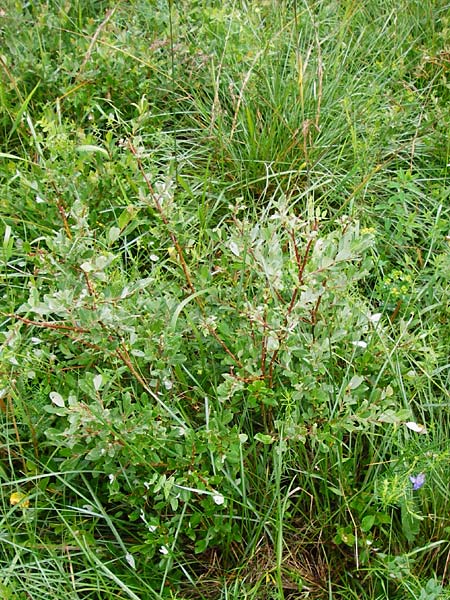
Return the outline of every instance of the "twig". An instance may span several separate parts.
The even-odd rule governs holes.
[[[295,235],[293,231],[288,231],[289,234],[293,243],[295,257],[298,269],[298,278],[299,282],[293,291],[290,302],[285,315],[284,324],[285,328],[287,327],[289,319],[296,302],[300,288],[304,280],[304,271],[306,267],[313,242],[313,238],[311,236],[306,246],[303,257],[301,257],[295,238]],[[278,335],[279,346],[273,353],[269,364],[268,373],[268,379],[269,387],[272,387],[274,366],[281,348],[281,344],[287,338],[287,330],[286,330]],[[317,231],[317,222],[314,222],[312,227],[313,231]],[[315,311],[317,310],[319,305],[317,303]]]
[[[113,8],[107,10],[105,18],[100,24],[96,30],[92,38],[88,49],[86,53],[83,61],[78,71],[78,76],[80,75],[89,60],[90,60],[94,47],[101,32],[113,15],[117,8],[117,5]]]
[[[8,416],[9,416],[12,422],[14,430],[19,451],[19,459],[22,463],[24,475],[27,475],[28,471],[22,444],[18,427],[15,415],[14,407],[11,396],[10,394],[8,397],[8,406],[9,412]]]
[[[69,227],[67,218],[64,207],[60,199],[58,198],[56,203],[57,205],[58,212],[59,212],[62,219],[65,232],[67,236],[71,241],[72,239],[72,235]]]
[[[139,169],[149,191],[157,211],[166,228],[175,249],[189,289],[192,294],[196,294],[196,290],[192,280],[188,266],[185,259],[183,249],[177,237],[170,227],[170,224],[151,182],[138,155],[137,151],[130,140],[128,140],[128,146],[135,158]],[[237,366],[242,367],[242,363],[239,360],[217,333],[212,326],[208,326],[208,331],[216,340],[233,360]],[[195,295],[194,299],[202,314],[205,314],[204,307],[199,297]]]
[[[142,386],[145,391],[177,422],[182,426],[185,425],[181,419],[175,414],[169,406],[165,404],[163,400],[151,389],[145,380],[138,371],[134,365],[129,354],[124,342],[122,342],[121,347],[116,349],[116,354],[120,360],[124,363],[135,378]]]
[[[448,567],[450,559],[450,550],[447,554],[446,562],[445,563],[444,570],[442,576],[442,580],[441,582],[443,587],[445,585],[447,574]]]
[[[68,331],[72,331],[78,333],[90,333],[90,330],[86,329],[76,326],[71,326],[65,325],[51,321],[34,321],[16,314],[10,314],[6,316],[8,316],[11,318],[17,319],[28,325],[44,328],[59,330]]]
[[[139,169],[141,173],[149,191],[156,208],[163,222],[166,227],[172,242],[176,250],[186,281],[191,292],[195,294],[195,290],[187,264],[185,260],[183,250],[176,236],[170,228],[168,220],[163,210],[162,206],[146,173],[141,160],[135,148],[129,139],[128,142],[128,146],[135,158]]]

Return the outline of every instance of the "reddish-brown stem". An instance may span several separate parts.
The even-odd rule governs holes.
[[[302,273],[300,267],[302,263],[301,257],[298,248],[295,237],[295,235],[294,231],[289,231],[289,234],[291,238],[293,245],[296,262],[298,266],[298,273],[299,285],[303,284],[302,283]]]
[[[317,321],[317,313],[321,302],[322,296],[321,294],[318,298],[314,307],[311,311],[311,323],[313,327],[316,325]]]
[[[96,296],[95,291],[92,284],[86,271],[82,270],[89,293],[91,297],[95,300]],[[94,303],[94,307],[95,309],[95,305]]]
[[[135,158],[139,169],[149,191],[157,211],[166,228],[168,233],[175,248],[189,289],[192,294],[195,294],[195,287],[192,281],[190,273],[184,255],[183,249],[177,237],[170,227],[169,219],[166,216],[152,184],[147,175],[141,160],[131,141],[128,139],[128,145],[130,150]],[[213,327],[208,327],[208,331],[222,347],[238,366],[242,368],[242,364],[216,332]],[[203,315],[204,309],[201,299],[195,295],[195,301]]]
[[[261,375],[257,375],[249,377],[244,377],[237,375],[233,372],[231,374],[234,379],[245,383],[252,383],[256,381],[260,381],[265,379],[266,378]]]
[[[171,229],[169,222],[165,214],[153,187],[153,186],[146,173],[141,160],[136,150],[130,140],[128,140],[129,148],[136,160],[136,162],[151,196],[157,211],[159,213],[160,217],[167,229],[168,233],[175,248],[188,286],[191,292],[195,294],[195,290],[187,264],[184,257],[184,253],[177,237]],[[197,304],[202,303],[197,297],[196,300]]]
[[[302,263],[298,263],[299,269],[298,276],[299,280],[299,284],[302,285],[303,283],[303,278],[304,272],[307,262],[309,255],[310,250],[313,242],[313,238],[310,238],[308,241],[303,258],[301,262]]]
[[[120,359],[128,368],[137,381],[143,386],[143,388],[147,390],[148,388],[147,384],[143,378],[134,366],[132,362],[127,349],[124,343],[122,343],[121,348],[116,350],[116,354]]]
[[[88,333],[91,331],[77,326],[72,326],[64,325],[59,323],[44,321],[34,321],[16,314],[10,314],[9,317],[17,319],[25,323],[25,324],[43,328],[59,330],[68,331],[72,331],[78,333]]]
[[[90,59],[94,48],[98,38],[102,30],[106,25],[113,15],[117,8],[117,6],[114,7],[106,11],[104,20],[100,24],[97,28],[93,36],[92,37],[91,42],[82,63],[79,68],[77,78],[82,72],[87,63]]]
[[[68,222],[64,207],[60,199],[58,197],[57,202],[57,207],[61,217],[66,235],[71,241],[72,237],[72,236]]]
[[[285,315],[284,322],[285,328],[287,325],[289,317],[295,305],[299,290],[299,287],[303,284],[304,278],[304,273],[313,241],[313,238],[310,238],[307,243],[303,257],[301,257],[295,238],[295,234],[292,230],[289,234],[293,242],[294,252],[298,269],[298,278],[299,284],[294,288],[288,308]],[[268,372],[268,382],[270,388],[272,386],[273,372],[275,362],[278,356],[282,341],[286,338],[287,333],[285,333],[279,337],[279,348],[273,352],[269,365]],[[318,225],[314,223],[314,231]]]
[[[275,350],[272,356],[269,364],[268,373],[268,387],[271,388],[272,386],[273,378],[273,374],[274,364],[277,358],[280,349],[276,349],[278,350]]]
[[[241,368],[243,366],[241,362],[235,355],[227,346],[217,333],[213,328],[208,326],[208,331],[222,347],[225,351],[233,360],[236,364],[238,366]]]
[[[389,319],[391,323],[395,320],[399,313],[402,305],[402,299],[399,299],[394,310],[390,316],[389,315]]]

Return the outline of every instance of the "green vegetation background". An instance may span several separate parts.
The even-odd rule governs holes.
[[[8,2],[0,10],[0,181],[1,292],[0,297],[0,596],[6,599],[272,599],[295,598],[446,599],[450,556],[449,329],[450,6],[442,0],[258,0],[179,0]]]

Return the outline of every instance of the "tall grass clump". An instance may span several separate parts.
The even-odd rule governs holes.
[[[448,597],[450,543],[449,452],[449,184],[448,6],[444,1],[356,2],[170,2],[9,3],[1,12],[1,177],[0,486],[0,590],[3,598],[262,599],[302,598],[433,599]]]

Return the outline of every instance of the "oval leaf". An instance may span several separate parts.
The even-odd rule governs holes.
[[[103,148],[95,145],[91,145],[87,144],[88,145],[80,145],[75,148],[79,152],[96,153],[100,153],[104,155],[109,158],[109,155],[107,151]]]
[[[101,389],[103,383],[103,379],[101,374],[99,374],[94,377],[93,382],[94,387],[95,391],[97,391]]]
[[[420,434],[426,434],[427,432],[426,426],[422,424],[418,424],[418,423],[410,421],[405,423],[406,427],[412,431],[413,431]]]
[[[52,403],[59,407],[63,408],[65,406],[65,402],[63,398],[59,393],[55,392],[50,392],[49,396]]]
[[[259,433],[257,433],[254,437],[255,440],[260,442],[266,445],[273,443],[274,439],[271,435]]]

